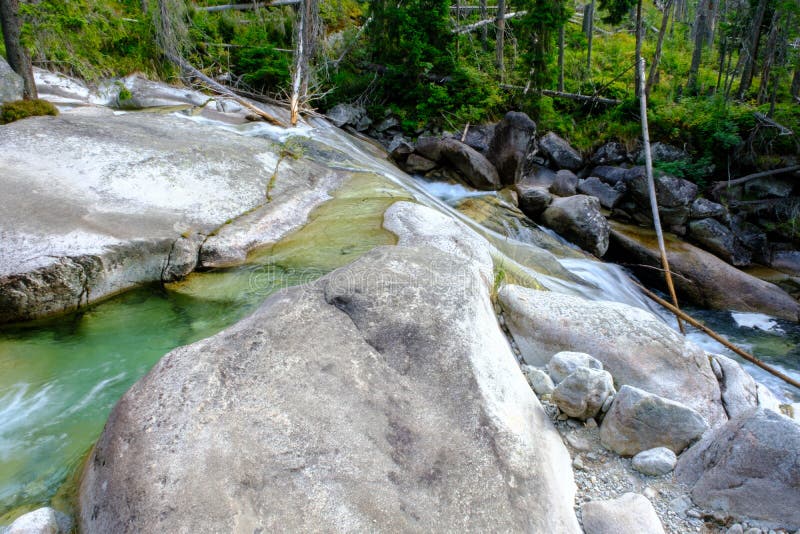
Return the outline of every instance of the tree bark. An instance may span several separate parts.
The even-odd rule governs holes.
[[[709,0],[702,0],[698,3],[694,27],[693,28],[694,46],[690,68],[688,75],[687,88],[691,93],[697,93],[699,89],[697,79],[702,56],[703,47],[706,41],[706,36],[708,20],[707,16],[709,5]]]
[[[497,6],[496,25],[496,64],[501,84],[505,81],[504,53],[505,19],[505,0],[498,0]]]
[[[481,41],[482,47],[484,51],[488,51],[488,26],[483,26],[481,30]],[[481,19],[487,19],[488,17],[487,0],[480,0],[479,6]]]
[[[23,78],[23,99],[37,99],[38,95],[34,79],[30,57],[20,41],[21,22],[18,15],[19,5],[19,0],[0,0],[0,19],[8,61],[11,68]]]
[[[643,0],[638,0],[636,11],[636,34],[635,59],[637,66],[642,58],[643,31],[644,31],[643,19],[642,14]],[[643,75],[644,77],[644,70],[637,67],[635,71],[635,93],[638,98],[640,90],[644,90]]]
[[[645,64],[645,59],[637,55],[638,69],[640,109],[642,131],[643,149],[645,157],[645,165],[649,196],[653,220],[667,286],[675,308],[679,308],[677,298],[672,280],[659,214],[653,172],[653,167],[648,124],[646,91],[644,86]],[[676,313],[677,322],[681,331],[685,336],[685,330],[680,316]]]
[[[761,72],[761,76],[757,98],[757,103],[760,105],[766,102],[769,95],[769,87],[772,68],[775,62],[778,47],[779,21],[782,14],[777,8],[773,13],[766,44],[766,53],[762,65]]]
[[[655,85],[658,75],[658,69],[662,53],[663,43],[670,16],[671,9],[673,5],[673,0],[667,0],[664,9],[661,25],[658,36],[656,48],[652,64],[651,65],[645,89],[645,94],[649,97],[651,89]]]
[[[593,44],[593,36],[594,30],[593,26],[594,20],[595,0],[592,0],[588,7],[585,17],[585,21],[587,40],[587,69],[591,75],[592,50]]]
[[[558,91],[563,92],[564,90],[564,68],[565,28],[565,24],[562,24],[559,31],[558,54]]]
[[[743,61],[743,68],[739,88],[737,94],[737,99],[743,99],[750,87],[751,83],[758,50],[758,46],[761,34],[761,26],[766,9],[768,0],[759,0],[751,25],[749,35],[743,43],[742,49],[740,55]]]

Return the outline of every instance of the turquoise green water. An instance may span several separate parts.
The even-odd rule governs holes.
[[[354,260],[375,246],[395,243],[396,237],[382,229],[383,212],[393,202],[409,195],[374,173],[355,173],[348,183],[311,214],[309,223],[274,246],[255,252],[246,266],[191,275],[180,283],[139,288],[98,304],[81,313],[34,324],[0,327],[0,525],[6,524],[31,507],[50,503],[60,486],[76,468],[99,435],[112,407],[125,391],[171,349],[211,336],[244,317],[275,291],[315,280],[324,274]]]

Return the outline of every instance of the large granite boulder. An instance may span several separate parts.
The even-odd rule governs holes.
[[[576,188],[578,184],[578,178],[573,172],[565,169],[557,171],[555,180],[549,189],[551,193],[562,197],[571,196],[576,194]]]
[[[742,413],[727,424],[708,434],[679,458],[676,473],[679,480],[692,486],[691,495],[694,502],[700,506],[721,512],[738,520],[759,520],[769,528],[781,528],[792,531],[800,529],[800,425],[788,418],[769,410],[758,408]]]
[[[553,199],[553,195],[545,187],[539,186],[532,186],[518,183],[515,188],[518,198],[520,210],[532,219],[538,219],[551,203]]]
[[[552,229],[565,238],[598,257],[602,257],[607,251],[610,228],[608,222],[600,211],[600,204],[597,198],[584,195],[576,195],[569,197],[554,198],[542,214],[541,219],[544,225]]]
[[[0,527],[0,533],[5,534],[70,534],[73,530],[73,522],[71,518],[62,512],[53,509],[49,507],[43,507],[27,513],[14,520],[8,528]]]
[[[137,110],[151,108],[185,106],[202,106],[213,98],[185,87],[175,87],[159,82],[149,80],[138,74],[133,74],[117,82],[113,104],[122,109],[131,110]]]
[[[575,489],[567,451],[524,378],[496,320],[489,296],[491,281],[484,279],[481,265],[434,248],[382,247],[315,283],[274,294],[253,315],[213,337],[169,353],[119,401],[84,470],[80,493],[81,532],[187,532],[488,530],[546,532],[581,532],[572,508]]]
[[[474,149],[458,140],[450,138],[436,138],[428,137],[418,140],[415,150],[426,159],[447,165],[458,171],[468,184],[478,189],[491,190],[496,190],[501,188],[500,180],[496,169],[487,158]]]
[[[172,115],[69,112],[55,117],[37,117],[4,126],[0,131],[0,182],[4,191],[0,203],[0,322],[29,319],[70,310],[142,283],[175,280],[194,269],[200,256],[208,267],[229,263],[230,257],[241,262],[252,247],[273,242],[302,225],[313,208],[329,198],[328,192],[342,183],[343,175],[307,157],[298,160],[283,158],[271,191],[271,203],[264,194],[278,163],[281,145],[268,139],[248,137]],[[247,227],[233,233],[238,217],[247,212],[250,220]]]
[[[590,176],[589,178],[580,180],[576,188],[578,193],[596,197],[603,208],[612,209],[616,206],[624,195],[626,188],[623,182],[619,182],[614,187],[602,181],[597,176]]]
[[[720,384],[723,404],[728,417],[732,420],[758,405],[758,386],[752,376],[744,370],[738,362],[725,356],[717,354],[710,354],[712,367]]]
[[[660,172],[655,172],[654,182],[661,221],[664,226],[671,227],[679,227],[685,224],[689,217],[692,203],[697,196],[698,189],[695,183]],[[650,197],[645,169],[642,165],[628,170],[625,179],[630,196],[639,208],[642,216],[649,218],[651,213]]]
[[[664,529],[653,506],[647,498],[642,495],[633,493],[626,493],[616,499],[605,501],[592,501],[585,503],[581,506],[583,528],[586,534],[632,534],[636,533],[647,534],[664,534]]]
[[[659,447],[666,447],[677,454],[699,438],[709,428],[708,424],[698,412],[679,402],[673,401],[631,386],[626,385],[621,387],[604,419],[600,429],[600,438],[603,446],[623,456],[633,456],[643,451]]]
[[[672,329],[652,313],[620,303],[594,301],[547,291],[537,291],[507,284],[499,290],[498,296],[508,328],[519,348],[526,363],[535,366],[544,366],[555,353],[565,350],[588,352],[603,363],[604,369],[611,373],[617,386],[631,385],[673,400],[683,402],[699,412],[714,426],[727,420],[722,404],[719,386],[705,352]]]
[[[553,132],[549,132],[539,140],[539,147],[541,151],[549,160],[552,167],[556,169],[567,169],[573,171],[577,171],[583,165],[583,160],[579,152],[572,147],[568,142]]]
[[[590,162],[594,165],[613,165],[625,162],[628,158],[628,154],[627,151],[623,145],[617,142],[608,142],[597,149],[590,159]]]
[[[496,168],[500,177],[501,182],[506,185],[513,185],[520,178],[527,155],[535,148],[536,123],[524,113],[511,111],[507,113],[504,117],[496,126],[486,155]]]
[[[688,224],[689,236],[705,249],[731,264],[737,266],[745,266],[750,264],[752,257],[750,253],[738,240],[729,228],[713,218],[706,218],[692,221]]]
[[[706,251],[666,234],[665,241],[670,267],[674,274],[673,279],[679,299],[688,301],[706,308],[758,312],[793,321],[800,320],[800,304],[787,293],[776,285],[759,279],[736,268]],[[663,286],[663,277],[649,268],[640,266],[661,267],[660,255],[654,231],[625,225],[612,221],[610,244],[607,259],[630,265],[637,276],[647,283],[657,286]]]
[[[24,86],[22,78],[13,70],[4,58],[0,55],[0,104],[6,102],[18,100],[22,99]]]

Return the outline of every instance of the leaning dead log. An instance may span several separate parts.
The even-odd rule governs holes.
[[[738,186],[755,179],[793,172],[800,171],[800,165],[795,165],[786,167],[764,171],[748,175],[737,179],[726,181],[720,181],[715,183],[711,190],[714,193],[718,193],[721,189]]]
[[[778,123],[764,114],[756,111],[753,115],[761,124],[778,129],[780,135],[793,135],[794,133],[792,130]]]
[[[452,30],[452,34],[462,34],[471,32],[482,27],[497,23],[497,18],[492,18],[490,19],[486,19],[467,25],[460,26]],[[518,11],[516,12],[507,13],[503,18],[505,20],[521,17],[525,15],[528,11]]]
[[[274,7],[298,4],[302,0],[274,0],[269,2],[255,2],[209,6],[198,6],[194,8],[196,11],[215,12],[230,10],[238,10],[242,11],[259,9],[263,7]]]
[[[597,95],[585,95],[542,89],[544,90],[537,90],[540,94],[554,98],[561,98],[610,106],[622,104],[620,100],[602,97]],[[501,89],[514,90],[519,90],[524,91],[526,88],[522,86],[511,85],[507,84],[501,84]]]
[[[283,121],[259,108],[240,96],[230,89],[217,82],[203,73],[192,65],[182,57],[178,56],[167,57],[168,59],[180,67],[187,77],[197,79],[211,91],[231,99],[235,101],[269,123],[286,128],[288,126]]]

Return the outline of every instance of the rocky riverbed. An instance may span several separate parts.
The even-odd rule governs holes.
[[[117,532],[305,530],[368,531],[692,532],[793,531],[800,528],[800,428],[792,412],[732,360],[707,352],[679,334],[646,307],[632,289],[602,288],[568,270],[569,261],[598,263],[529,222],[523,242],[502,232],[504,216],[516,209],[512,204],[477,203],[452,209],[383,159],[381,151],[317,121],[291,133],[267,125],[247,125],[242,112],[208,107],[192,92],[151,86],[133,78],[127,81],[139,101],[168,108],[169,114],[116,114],[89,104],[108,93],[78,90],[71,80],[50,84],[67,111],[60,117],[31,119],[0,128],[5,182],[19,194],[5,198],[3,275],[0,285],[4,321],[62,312],[151,280],[168,284],[197,269],[225,269],[263,255],[336,243],[323,272],[302,284],[273,293],[248,316],[212,336],[170,351],[121,397],[81,471],[74,520],[81,532]],[[514,114],[487,145],[498,154],[472,176],[472,185],[499,185],[527,159],[532,120]],[[331,197],[340,204],[331,217],[368,213],[369,236],[381,236],[356,252],[321,210]],[[469,173],[480,152],[449,142],[407,152]],[[590,215],[559,228],[563,234],[607,224],[596,199],[570,208],[574,194],[545,202],[567,213]],[[65,531],[69,518],[46,509],[19,518],[9,531]],[[537,139],[543,155],[577,171],[582,157],[549,134]],[[611,228],[580,244],[601,256],[612,241]],[[503,196],[530,210],[527,185]],[[553,191],[570,192],[570,175],[554,172]],[[789,295],[771,288],[781,299],[774,309],[794,313]],[[188,279],[180,290],[201,295],[206,285]],[[171,114],[179,103],[185,115]]]

